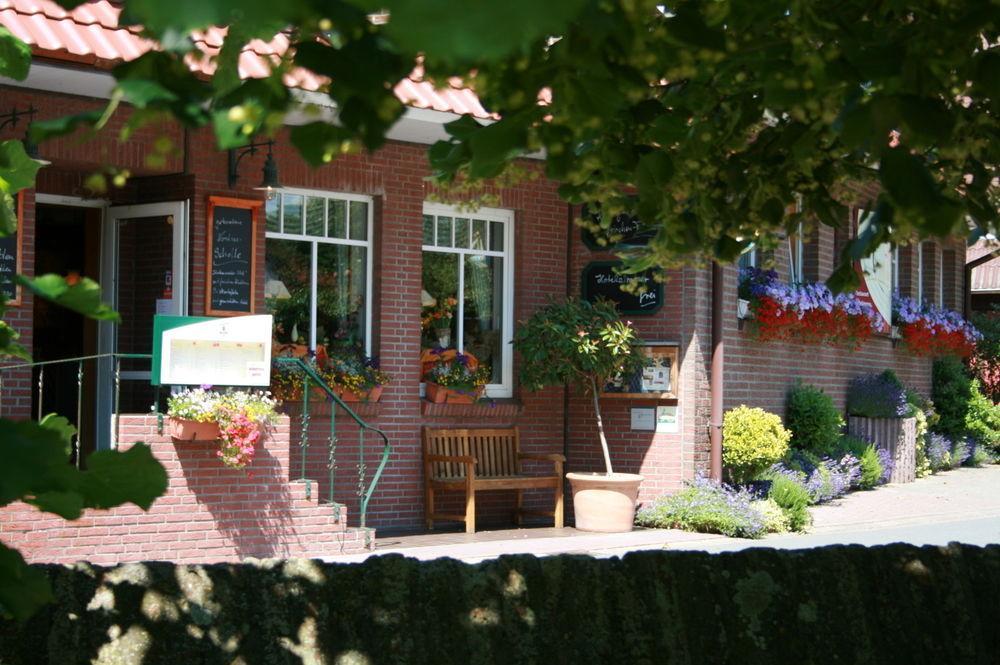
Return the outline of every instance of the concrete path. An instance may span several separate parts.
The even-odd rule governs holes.
[[[442,533],[378,539],[376,552],[371,554],[330,557],[328,561],[345,562],[361,561],[370,556],[397,553],[423,560],[450,557],[473,563],[506,554],[526,553],[541,556],[568,553],[587,554],[598,557],[620,556],[628,552],[653,549],[696,550],[713,552],[732,551],[754,547],[797,549],[836,544],[858,543],[867,546],[900,542],[922,545],[943,545],[953,541],[982,545],[1000,542],[1000,465],[979,469],[958,469],[922,479],[910,484],[884,486],[870,492],[854,492],[834,502],[812,508],[814,523],[810,533],[773,535],[760,540],[750,540],[672,530],[641,529],[621,534],[596,534],[567,529],[540,528],[482,532],[476,534]]]

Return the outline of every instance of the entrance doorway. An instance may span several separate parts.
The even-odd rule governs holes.
[[[36,207],[35,238],[35,275],[52,273],[99,279],[100,268],[101,209],[38,203]],[[75,362],[45,365],[42,390],[32,390],[32,415],[57,413],[68,418],[80,431],[81,455],[86,456],[95,446],[96,361],[86,361],[82,373],[82,385],[78,382],[80,366]],[[98,348],[98,328],[96,322],[41,298],[34,298],[32,344],[34,361],[52,361],[96,355]],[[32,385],[37,387],[41,368],[35,368]]]

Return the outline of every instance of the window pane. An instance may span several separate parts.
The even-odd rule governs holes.
[[[432,348],[436,346],[447,348],[456,348],[457,322],[455,318],[457,313],[458,265],[459,255],[439,252],[423,252],[422,285],[421,303],[422,307],[422,348]]]
[[[431,247],[434,243],[434,217],[431,215],[423,215],[423,244]]]
[[[303,196],[290,194],[285,194],[283,198],[283,232],[293,234],[303,234],[302,223],[303,219]]]
[[[276,195],[271,199],[267,200],[265,206],[266,230],[272,232],[280,232],[280,195]]]
[[[306,232],[308,235],[322,237],[324,236],[324,217],[325,199],[311,196],[307,198],[306,213]]]
[[[739,257],[738,266],[741,268],[755,267],[756,249],[750,249],[743,252]]]
[[[504,224],[501,222],[490,221],[490,244],[489,249],[493,251],[504,251]]]
[[[452,247],[452,217],[437,217],[437,230],[436,245],[442,247]]]
[[[310,283],[312,243],[294,240],[269,239],[266,243],[265,309],[274,316],[274,338],[281,343],[309,344],[311,287]]]
[[[471,249],[485,250],[487,247],[487,224],[485,220],[477,220],[472,221],[472,239]]]
[[[469,248],[469,219],[457,218],[454,220],[455,228],[455,247],[462,248]]]
[[[365,338],[365,319],[366,305],[365,298],[367,248],[319,243],[317,258],[317,344],[325,345],[328,349],[337,347],[363,351]]]
[[[503,259],[498,257],[476,256],[465,256],[464,293],[464,351],[476,357],[482,365],[490,367],[492,371],[491,383],[502,383],[502,370]]]
[[[328,201],[328,236],[336,238],[347,238],[347,208],[346,201],[332,199]]]
[[[350,204],[350,239],[355,240],[367,240],[368,211],[368,203],[361,201],[352,201]]]

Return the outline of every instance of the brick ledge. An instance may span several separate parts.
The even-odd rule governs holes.
[[[466,418],[471,417],[504,419],[519,416],[523,411],[523,405],[515,400],[494,400],[490,402],[480,402],[473,404],[451,404],[447,403],[437,404],[423,400],[422,405],[422,415],[430,417],[445,417]]]

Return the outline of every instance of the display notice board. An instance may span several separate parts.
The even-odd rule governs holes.
[[[171,316],[157,315],[154,319],[153,368],[151,381],[152,385],[268,386],[270,382],[272,315],[256,315],[222,318]]]
[[[8,305],[21,305],[21,290],[14,277],[21,272],[22,241],[23,191],[14,196],[15,217],[17,221],[15,233],[0,238],[0,291],[5,297]]]
[[[251,314],[255,311],[256,257],[256,239],[261,205],[260,201],[238,199],[212,196],[208,199],[206,314],[225,316]]]
[[[654,270],[647,270],[634,275],[619,274],[618,269],[622,267],[622,261],[595,261],[587,264],[582,271],[582,295],[584,299],[593,302],[601,298],[615,302],[620,313],[632,315],[652,315],[662,307],[664,298],[663,284],[656,279]],[[634,293],[625,291],[621,288],[627,285],[633,280],[638,280],[644,288],[643,292]]]
[[[633,375],[616,379],[604,387],[601,396],[607,398],[632,399],[676,400],[679,394],[679,345],[669,342],[650,342],[640,346],[639,351],[646,359],[644,366],[636,371]]]

